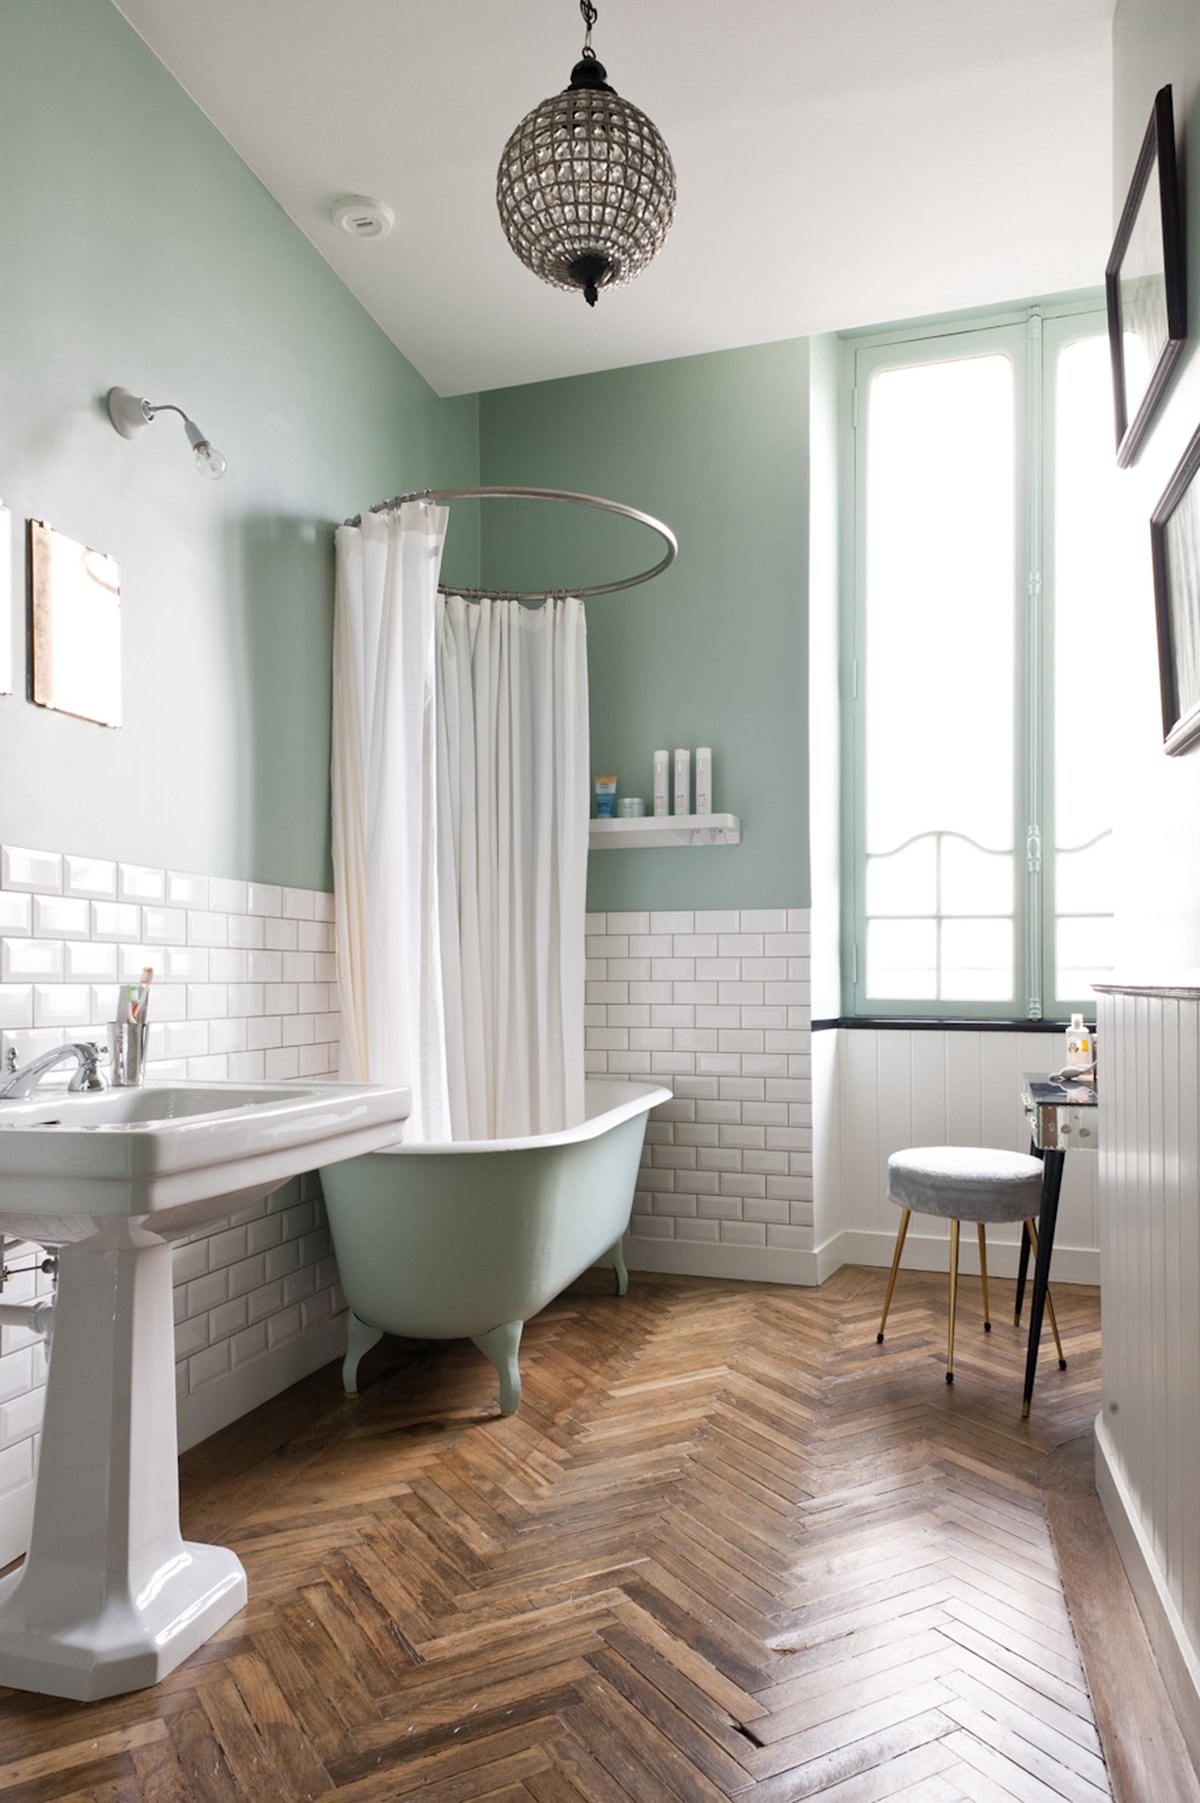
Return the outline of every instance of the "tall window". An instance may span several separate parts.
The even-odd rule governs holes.
[[[1103,312],[1091,311],[857,343],[853,352],[855,442],[853,623],[850,754],[854,817],[848,835],[852,1011],[856,1014],[1052,1018],[1090,1002],[1090,986],[1111,964],[1112,890],[1109,773],[1098,715],[1132,546],[1118,541],[1108,353]]]

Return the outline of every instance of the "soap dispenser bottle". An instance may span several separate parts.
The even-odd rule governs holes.
[[[1064,1069],[1083,1069],[1091,1065],[1093,1058],[1091,1037],[1085,1026],[1082,1014],[1072,1014],[1065,1038],[1065,1050]]]

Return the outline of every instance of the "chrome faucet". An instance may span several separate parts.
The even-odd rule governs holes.
[[[19,1069],[15,1068],[15,1053],[10,1049],[8,1063],[9,1076],[6,1082],[0,1083],[0,1101],[29,1099],[34,1095],[43,1076],[67,1060],[74,1059],[77,1067],[67,1086],[69,1092],[101,1091],[107,1088],[106,1080],[98,1067],[101,1052],[94,1043],[69,1043],[46,1052]]]

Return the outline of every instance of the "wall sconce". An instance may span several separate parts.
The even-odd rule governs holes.
[[[202,475],[215,481],[225,474],[227,466],[225,457],[211,443],[199,427],[178,407],[172,404],[152,404],[120,386],[109,389],[107,397],[108,412],[115,430],[125,439],[134,439],[162,412],[175,412],[182,419],[186,435],[195,455],[197,468]]]

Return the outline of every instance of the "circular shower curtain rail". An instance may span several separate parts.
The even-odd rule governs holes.
[[[538,601],[553,595],[569,595],[583,599],[628,589],[648,581],[665,571],[674,560],[678,549],[677,539],[669,527],[645,512],[611,500],[574,492],[531,487],[476,486],[470,487],[417,491],[395,497],[372,508],[371,513],[387,513],[407,502],[423,500],[441,504],[460,499],[498,499],[543,500],[591,507],[619,515],[650,528],[660,536],[667,548],[661,559],[649,569],[623,580],[586,587],[557,587],[551,590],[521,591],[441,586],[441,592],[469,599],[482,599],[502,592],[505,597],[519,600]],[[355,527],[361,524],[361,515],[345,523]]]

